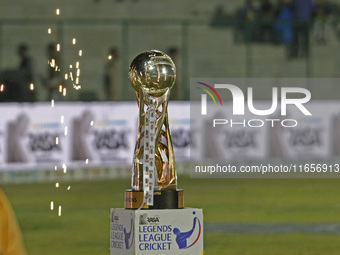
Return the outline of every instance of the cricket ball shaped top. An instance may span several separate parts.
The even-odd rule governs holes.
[[[139,93],[141,86],[147,94],[155,97],[159,97],[163,95],[168,89],[171,89],[175,82],[176,76],[176,68],[174,63],[170,57],[166,54],[160,51],[156,50],[149,50],[141,53],[133,59],[130,65],[129,72],[129,80],[132,86],[137,93]]]

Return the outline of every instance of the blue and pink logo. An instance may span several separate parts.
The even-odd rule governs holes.
[[[175,228],[174,227],[173,232],[176,236],[176,242],[180,250],[181,249],[186,249],[192,247],[199,239],[201,235],[202,229],[201,223],[198,217],[195,216],[193,220],[193,226],[191,230],[184,232],[185,231],[181,231],[177,228]],[[192,236],[194,232],[197,233],[197,237],[196,238],[192,238]],[[193,240],[188,244],[188,239],[189,239]],[[196,227],[198,227],[198,231],[195,231]],[[194,216],[196,213],[197,212],[193,212]]]
[[[131,248],[133,244],[134,240],[134,228],[133,219],[131,219],[130,231],[128,233],[127,230],[124,226],[124,236],[125,246],[127,250]]]

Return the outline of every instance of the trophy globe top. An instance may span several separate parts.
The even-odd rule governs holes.
[[[160,51],[156,50],[149,51],[143,52],[136,56],[130,65],[129,72],[129,80],[132,86],[137,93],[139,93],[141,86],[147,94],[151,96],[158,97],[162,96],[167,90],[172,88],[175,82],[176,76],[176,68],[174,63],[170,57],[166,54]]]

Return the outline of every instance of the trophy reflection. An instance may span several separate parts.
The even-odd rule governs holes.
[[[183,190],[177,190],[177,179],[174,155],[169,126],[169,122],[167,108],[170,94],[170,90],[174,85],[176,77],[176,68],[170,57],[161,51],[151,50],[139,54],[132,62],[129,69],[129,80],[136,93],[139,110],[137,137],[134,153],[131,184],[132,190],[125,191],[125,208],[130,209],[146,208],[153,209],[175,209],[184,207],[183,196]]]

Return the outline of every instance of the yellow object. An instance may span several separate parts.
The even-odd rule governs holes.
[[[129,72],[129,78],[130,82],[136,93],[139,93],[141,87],[149,96],[159,97],[163,95],[166,91],[172,88],[175,82],[176,78],[176,68],[174,63],[170,57],[164,53],[160,51],[154,50],[143,52],[136,56],[130,65]]]
[[[23,243],[21,233],[15,216],[10,204],[1,188],[0,189],[0,255],[26,255],[25,249]]]
[[[176,68],[170,57],[161,51],[152,50],[141,53],[131,62],[129,70],[129,79],[131,84],[135,91],[139,107],[139,115],[136,146],[135,147],[132,174],[132,189],[135,191],[142,191],[144,179],[143,173],[144,161],[144,150],[146,150],[142,141],[149,135],[146,129],[146,110],[153,105],[155,109],[156,119],[154,128],[155,132],[154,138],[155,148],[153,153],[155,157],[154,160],[154,165],[157,173],[155,186],[155,190],[177,190],[177,176],[175,168],[175,163],[174,154],[170,132],[168,114],[167,108],[170,94],[170,90],[174,85],[176,77]]]

